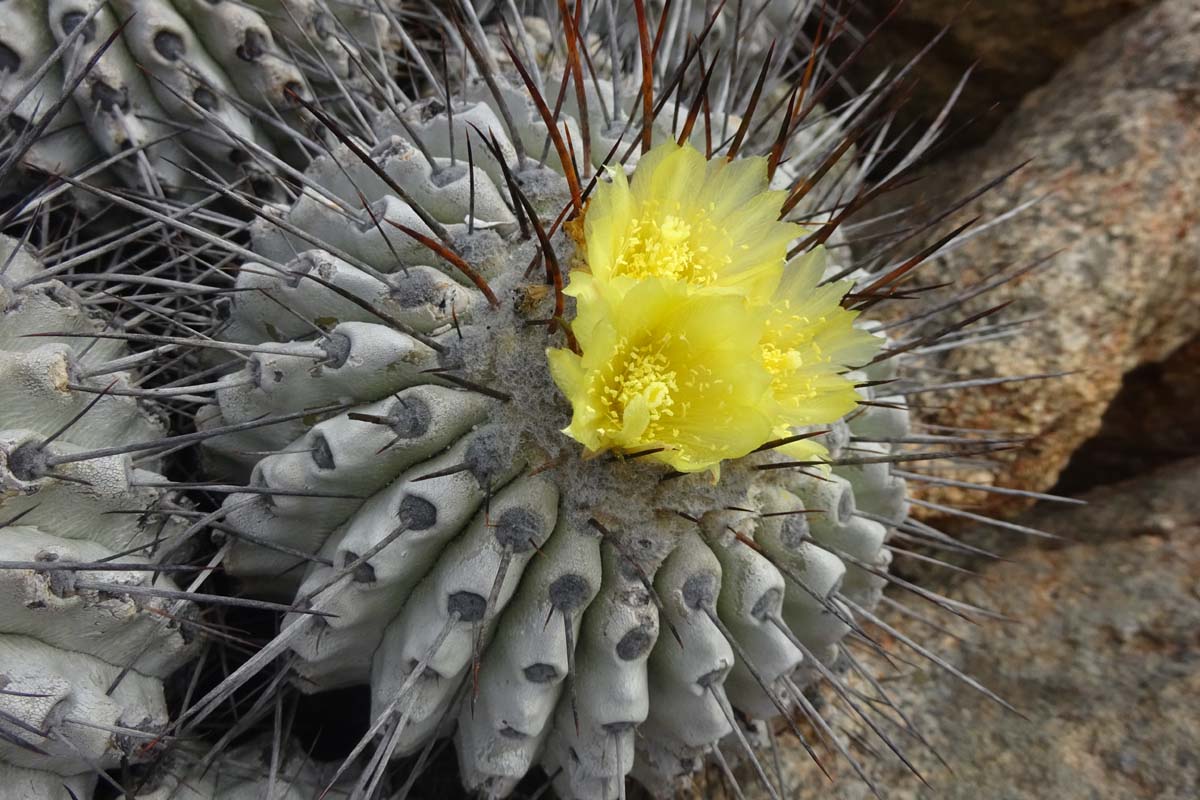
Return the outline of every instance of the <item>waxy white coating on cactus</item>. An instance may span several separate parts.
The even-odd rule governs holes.
[[[536,478],[519,478],[495,496],[488,513],[478,515],[468,528],[449,544],[428,574],[421,580],[398,615],[388,625],[372,663],[372,710],[377,716],[401,697],[407,722],[391,745],[399,755],[415,752],[436,731],[472,664],[472,655],[490,641],[496,629],[499,612],[506,607],[521,580],[523,570],[553,530],[557,517],[558,493],[552,482]],[[411,678],[415,683],[406,693],[397,690]]]
[[[0,761],[0,796],[8,800],[23,800],[27,798],[37,798],[41,800],[80,800],[90,795],[94,788],[95,776],[88,774],[61,776],[48,771],[28,769]]]
[[[93,763],[107,769],[119,766],[124,756],[136,758],[153,735],[168,722],[160,680],[132,671],[109,692],[123,668],[84,654],[49,646],[31,637],[8,634],[0,636],[0,667],[6,679],[0,702],[7,714],[46,734],[41,736],[6,722],[12,733],[28,741],[32,737],[41,753],[5,741],[0,743],[0,758],[19,766],[49,771],[67,776],[91,771]],[[146,733],[145,737],[125,737],[118,728]]]
[[[356,561],[362,554],[379,550],[369,561],[370,573],[343,580],[343,588],[323,607],[335,615],[323,623],[310,622],[309,632],[292,647],[302,657],[296,671],[315,688],[362,683],[368,679],[367,666],[380,641],[386,624],[447,547],[488,499],[489,491],[506,484],[521,469],[521,463],[507,465],[496,474],[457,469],[487,438],[487,431],[467,435],[446,452],[408,470],[364,503],[326,542],[320,553],[325,562],[311,566],[297,594],[305,597],[332,579],[339,568]],[[402,530],[393,543],[378,548]]]
[[[556,470],[548,470],[536,500],[524,478],[509,482],[532,457],[510,453],[490,475],[478,454],[511,437],[517,408],[468,390],[433,385],[447,353],[461,349],[469,364],[511,359],[478,348],[526,349],[521,340],[481,329],[492,313],[457,269],[400,234],[385,218],[431,235],[423,221],[345,147],[307,170],[327,196],[308,193],[283,217],[296,233],[257,222],[253,245],[269,260],[243,266],[238,287],[261,289],[233,295],[224,311],[231,341],[262,343],[306,335],[305,320],[336,334],[356,324],[359,338],[397,356],[421,353],[418,370],[333,366],[326,338],[269,344],[299,355],[253,354],[247,384],[217,393],[219,416],[203,410],[200,428],[339,401],[354,407],[306,429],[302,421],[218,439],[210,449],[245,465],[240,452],[279,451],[254,465],[250,483],[282,495],[229,495],[224,522],[233,541],[226,568],[259,593],[321,599],[322,619],[293,613],[283,625],[302,625],[292,644],[300,686],[310,691],[371,681],[375,717],[386,722],[379,745],[394,756],[419,751],[432,736],[454,731],[464,783],[504,796],[540,761],[568,798],[616,798],[626,774],[665,794],[731,733],[735,713],[768,719],[791,705],[782,680],[808,684],[818,673],[772,619],[782,619],[809,652],[831,664],[854,615],[833,596],[844,588],[857,603],[872,604],[883,580],[839,559],[839,552],[886,570],[883,525],[856,515],[855,492],[879,499],[870,507],[890,519],[902,512],[902,490],[885,465],[821,477],[762,473],[735,505],[762,512],[717,512],[702,517],[700,534],[648,533],[655,551],[633,565],[575,512],[554,511]],[[470,198],[446,190],[433,213],[459,245],[476,246],[471,264],[500,288],[527,260],[528,248],[506,255],[487,236],[515,236],[514,216],[476,204],[473,237],[465,232]],[[437,194],[441,185],[399,132],[373,151],[383,169],[414,197]],[[435,409],[462,424],[438,438],[404,438],[396,427],[404,399],[440,391]],[[497,549],[507,511],[539,519],[539,556]],[[862,414],[827,437],[835,452],[855,435],[903,434],[903,414]],[[328,287],[333,283],[433,339],[435,351],[380,323],[378,316]],[[447,115],[430,111],[418,121],[426,150],[449,152]],[[492,174],[504,178],[498,162],[480,155],[475,162],[476,197],[503,197]],[[482,94],[475,106],[456,110],[453,120],[498,118]],[[297,591],[301,558],[271,547],[314,554]],[[362,191],[373,213],[348,218]],[[527,114],[530,144],[545,131]],[[763,550],[760,555],[729,532],[735,529]],[[664,604],[660,611],[641,578],[646,577]],[[619,531],[623,549],[636,540],[635,531]],[[458,159],[469,128],[456,131]],[[738,657],[717,621],[753,666]],[[512,147],[492,122],[503,153]],[[568,479],[561,490],[569,495],[581,490]],[[505,367],[492,364],[492,378],[503,378]],[[311,249],[310,235],[331,249]]]
[[[488,669],[480,674],[478,691],[472,703],[465,705],[459,713],[457,735],[462,745],[459,753],[475,754],[461,762],[465,783],[476,786],[489,783],[497,794],[509,792],[534,764],[550,730],[553,713],[570,677],[577,653],[567,647],[578,640],[585,613],[604,583],[599,537],[595,531],[574,529],[564,519],[542,550],[546,557],[536,558],[526,571],[516,596],[499,621],[505,635],[495,638],[487,653]],[[494,726],[497,719],[505,723],[498,736]]]
[[[223,330],[223,338],[232,342],[253,343],[270,340],[281,341],[305,336],[309,330],[304,320],[356,322],[378,322],[379,317],[334,291],[339,290],[359,299],[416,331],[428,333],[451,323],[451,310],[469,317],[483,297],[428,265],[405,268],[402,282],[388,276],[376,277],[325,251],[306,250],[288,263],[288,270],[283,274],[264,265],[244,264],[238,274],[237,314]],[[337,289],[322,291],[319,286],[330,284]]]
[[[646,662],[660,634],[660,620],[651,595],[641,582],[636,568],[626,562],[610,548],[603,549],[603,577],[599,593],[586,611],[575,658],[578,672],[569,678],[576,701],[567,693],[559,702],[542,756],[550,775],[562,769],[558,789],[569,797],[615,796],[633,764],[636,727],[645,720],[649,710],[649,682]],[[460,761],[479,763],[487,742],[482,742],[476,751],[460,751]],[[483,786],[489,785],[487,773],[482,770]],[[493,731],[501,720],[490,720]]]
[[[251,532],[260,540],[274,541],[309,552],[321,546],[327,536],[354,513],[362,499],[379,490],[399,472],[438,453],[484,418],[484,398],[433,386],[419,386],[396,393],[395,398],[361,407],[356,413],[393,421],[388,427],[396,443],[380,452],[380,429],[341,415],[318,424],[280,454],[266,457],[255,466],[251,482],[274,491],[315,492],[315,497],[234,494],[227,500],[227,507],[238,507],[224,518],[233,529]],[[246,540],[235,539],[226,566],[236,574],[269,574],[280,571],[280,556]],[[330,494],[347,495],[347,499],[323,496]],[[299,558],[286,563],[300,564]]]
[[[183,522],[158,508],[173,501],[170,491],[146,485],[165,480],[152,471],[134,468],[126,454],[51,464],[56,457],[162,437],[162,423],[133,397],[99,393],[131,386],[129,373],[103,368],[126,354],[121,342],[71,337],[31,338],[27,334],[48,331],[85,334],[102,330],[104,322],[89,315],[73,292],[50,277],[30,252],[8,237],[0,237],[0,414],[0,711],[0,781],[0,797],[51,797],[88,796],[97,770],[152,757],[152,740],[168,721],[161,681],[194,654],[185,625],[192,613],[190,604],[134,591],[143,588],[176,589],[171,579],[135,565],[150,564],[159,548],[173,545]],[[75,569],[75,565],[114,561],[114,569]]]
[[[0,16],[0,107],[25,94],[11,114],[22,126],[37,125],[70,92],[46,133],[25,156],[25,165],[41,172],[74,174],[106,160],[124,183],[157,192],[172,192],[195,181],[187,173],[192,155],[203,159],[205,167],[233,180],[244,173],[263,181],[275,170],[266,154],[287,156],[297,145],[289,127],[310,121],[298,107],[294,96],[311,97],[310,80],[301,66],[306,60],[322,65],[314,74],[329,82],[349,78],[366,64],[375,67],[372,54],[359,51],[379,46],[388,23],[372,4],[307,0],[10,0]],[[34,86],[32,80],[45,62],[53,64]],[[60,58],[54,54],[59,45],[66,46]]]
[[[126,570],[72,572],[69,565],[112,558],[112,551],[90,541],[63,539],[33,527],[16,525],[5,528],[4,560],[34,564],[42,561],[45,569],[34,570],[6,569],[0,572],[0,605],[6,609],[0,628],[6,633],[34,637],[60,649],[75,650],[113,664],[125,664],[136,658],[138,672],[164,678],[191,655],[178,629],[162,625],[162,615],[169,612],[170,603],[160,598],[145,598],[119,595],[119,586],[174,585],[160,576],[152,585],[143,572]],[[112,585],[112,589],[76,588],[77,577],[79,581],[96,582]],[[54,562],[61,562],[64,568],[53,570]]]
[[[294,743],[283,741],[276,744],[269,737],[236,747],[211,759],[203,747],[190,743],[182,745],[167,755],[163,762],[153,766],[149,775],[140,779],[133,796],[138,800],[310,800],[317,796],[335,800],[344,800],[350,793],[340,782],[331,785],[329,770],[313,762],[311,756]]]
[[[540,353],[544,335],[522,324],[538,301],[519,279],[535,252],[519,235],[502,166],[471,126],[490,132],[510,168],[518,163],[494,97],[474,84],[452,115],[429,101],[407,113],[420,147],[386,114],[371,157],[443,230],[503,300],[497,313],[457,268],[401,232],[400,225],[435,239],[427,222],[349,148],[338,144],[306,171],[311,181],[295,204],[253,224],[253,246],[264,260],[242,264],[236,291],[222,307],[223,337],[296,355],[253,354],[236,387],[217,392],[217,405],[199,412],[200,429],[335,403],[350,406],[320,420],[300,420],[219,438],[207,448],[228,469],[239,470],[267,494],[231,494],[219,530],[233,540],[225,567],[251,591],[294,598],[332,616],[292,614],[285,621],[298,684],[307,692],[369,682],[380,747],[391,757],[419,752],[433,737],[453,733],[465,784],[504,797],[533,766],[543,765],[562,797],[613,800],[630,774],[658,794],[667,794],[728,738],[739,715],[766,720],[793,706],[787,685],[805,686],[819,675],[793,637],[813,656],[831,665],[854,617],[836,593],[873,606],[884,580],[838,554],[886,571],[885,526],[856,513],[855,493],[869,497],[871,513],[897,521],[904,516],[903,482],[891,477],[888,465],[836,469],[829,477],[727,467],[717,488],[691,477],[668,483],[657,501],[697,515],[699,526],[656,511],[653,467],[586,462],[560,433],[562,409]],[[553,155],[544,167],[528,162],[515,173],[534,208],[553,215],[568,196]],[[908,418],[900,413],[860,413],[825,436],[834,456],[855,437],[903,437]],[[522,89],[503,90],[527,151],[542,149],[546,129]],[[406,399],[430,396],[428,425],[446,436],[403,434],[415,419]],[[384,360],[345,358],[329,339],[354,332],[352,352],[375,350]],[[613,146],[598,115],[591,126],[594,164]],[[513,396],[508,403],[452,382],[459,373]],[[589,525],[589,501],[613,517]],[[474,174],[466,175],[466,136],[473,137]],[[509,536],[510,514],[522,515],[522,536]],[[564,122],[579,147],[579,127],[566,112]],[[570,246],[559,235],[554,244],[564,262]],[[314,341],[309,322],[328,332]]]
[[[229,494],[213,528],[226,545],[224,567],[247,590],[297,603],[282,625],[296,684],[308,692],[368,682],[380,761],[421,751],[439,736],[454,735],[464,783],[493,796],[507,796],[534,766],[543,766],[564,798],[615,800],[631,775],[659,796],[672,793],[715,750],[738,747],[747,726],[795,708],[798,692],[838,661],[840,644],[856,623],[850,606],[874,607],[888,566],[887,530],[907,517],[905,486],[886,463],[838,464],[827,475],[766,468],[783,458],[769,450],[723,465],[719,484],[693,474],[666,482],[653,463],[607,457],[585,459],[562,433],[565,408],[544,361],[547,290],[524,274],[541,254],[509,181],[547,225],[570,198],[562,164],[537,107],[513,73],[492,87],[473,77],[457,89],[453,108],[429,97],[376,116],[366,140],[334,143],[308,167],[290,204],[266,206],[251,227],[253,258],[238,264],[235,289],[218,302],[217,338],[249,349],[197,417],[199,431],[287,414],[297,418],[205,441],[211,469],[247,479],[249,492]],[[610,102],[637,94],[637,76],[614,76],[602,73],[560,98],[558,129],[571,159],[593,174],[617,147],[629,151],[626,172],[636,169],[637,153]],[[872,402],[820,434],[833,457],[888,453],[908,432],[904,397],[881,398],[866,384],[858,393]],[[789,188],[841,141],[837,125],[823,121],[783,142],[772,186]],[[688,107],[668,126],[666,113],[651,127],[654,140],[677,136]],[[893,361],[863,368],[862,384],[895,377]],[[573,243],[559,230],[550,241],[561,266],[569,265]],[[830,213],[803,202],[789,213],[820,224]],[[477,274],[473,276],[422,240],[441,241]],[[725,112],[720,125],[736,129],[738,116]]]

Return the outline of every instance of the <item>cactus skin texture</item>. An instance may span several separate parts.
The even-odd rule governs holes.
[[[339,411],[213,439],[206,444],[213,469],[248,476],[255,493],[229,495],[219,530],[228,542],[226,569],[248,589],[332,615],[290,614],[283,628],[300,688],[309,692],[369,682],[379,753],[392,758],[416,754],[452,730],[466,787],[497,797],[508,795],[532,767],[542,765],[564,798],[618,798],[629,775],[657,794],[669,797],[717,747],[739,749],[745,720],[770,720],[795,707],[804,688],[835,662],[855,616],[848,603],[873,608],[885,582],[887,530],[907,515],[904,484],[885,463],[836,467],[826,476],[795,469],[758,469],[788,459],[769,450],[723,464],[719,483],[704,475],[679,476],[648,460],[584,456],[561,432],[570,414],[546,367],[546,319],[554,303],[540,276],[524,277],[539,252],[567,266],[576,248],[561,230],[544,244],[530,231],[529,213],[553,219],[571,196],[560,157],[537,163],[548,129],[520,79],[510,74],[467,82],[450,111],[437,99],[415,103],[399,118],[380,114],[370,152],[341,142],[307,168],[304,194],[251,229],[260,262],[244,262],[222,311],[221,338],[271,350],[253,353],[196,419],[200,431],[337,404]],[[612,84],[603,78],[587,88],[588,119],[569,91],[560,117],[576,162],[594,173],[618,141],[619,127],[598,112]],[[822,436],[835,460],[853,436],[883,439],[908,433],[903,397],[881,398],[865,387],[862,398],[880,400]],[[787,149],[798,156],[775,176],[785,188],[835,131],[828,125],[792,138]],[[475,281],[421,241],[448,241],[478,275]],[[860,379],[886,379],[895,365],[884,360]],[[510,178],[528,203],[517,215]],[[861,446],[886,457],[890,444]]]
[[[100,169],[124,184],[155,193],[173,193],[185,185],[199,185],[187,172],[199,160],[207,171],[231,182],[247,176],[255,190],[267,196],[273,192],[274,158],[296,158],[312,145],[301,132],[310,120],[298,112],[294,96],[312,97],[312,85],[329,86],[352,79],[372,57],[359,47],[376,48],[387,23],[370,5],[341,2],[327,5],[319,0],[129,0],[9,0],[0,16],[0,108],[9,109],[9,128],[19,131],[47,122],[47,127],[21,158],[23,165],[34,173],[92,175]],[[303,68],[310,63],[320,65],[316,71]]]
[[[149,773],[140,779],[136,793],[137,800],[296,800],[308,800],[318,795],[333,800],[345,800],[349,795],[340,782],[331,783],[328,767],[313,762],[308,754],[294,742],[283,741],[276,744],[268,737],[259,737],[237,747],[214,754],[197,745],[188,745],[173,751],[153,766]]]
[[[163,484],[163,477],[121,455],[72,460],[72,455],[162,437],[162,422],[134,397],[106,393],[130,388],[131,374],[119,368],[126,353],[124,342],[78,338],[104,329],[104,321],[88,314],[75,293],[56,280],[19,241],[0,236],[0,562],[0,792],[0,796],[52,798],[86,797],[98,770],[148,760],[154,755],[153,737],[168,723],[162,680],[194,655],[193,637],[185,624],[193,614],[191,603],[137,591],[176,588],[171,579],[144,568],[182,532],[185,523],[162,509],[178,502],[171,491],[143,484]],[[27,334],[51,331],[63,335],[33,338]]]

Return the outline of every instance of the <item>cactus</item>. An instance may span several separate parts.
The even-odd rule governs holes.
[[[122,182],[157,195],[200,183],[187,172],[202,162],[205,176],[219,175],[228,182],[248,178],[255,190],[267,196],[279,190],[272,180],[279,158],[297,158],[317,147],[303,135],[305,117],[297,112],[295,96],[312,97],[312,85],[338,87],[374,63],[373,56],[387,23],[370,3],[325,3],[320,0],[166,0],[101,2],[92,0],[12,0],[0,19],[0,101],[11,132],[4,159],[8,168],[14,158],[36,173],[92,176],[103,169]]]
[[[201,434],[269,418],[278,423],[207,440],[213,473],[248,476],[248,491],[227,496],[216,531],[227,549],[226,568],[248,590],[296,605],[274,646],[290,651],[296,682],[307,692],[369,682],[377,750],[366,775],[393,758],[415,754],[452,729],[466,786],[503,797],[537,764],[545,768],[563,797],[616,798],[629,774],[657,794],[669,794],[711,754],[729,748],[755,761],[743,720],[771,720],[805,705],[803,689],[830,672],[843,654],[842,639],[879,600],[891,554],[884,540],[906,516],[905,483],[888,470],[893,448],[909,434],[905,399],[868,385],[896,377],[894,361],[882,359],[855,376],[864,406],[825,429],[785,430],[782,438],[824,440],[830,471],[784,454],[795,441],[779,441],[720,465],[720,475],[679,473],[629,448],[592,457],[562,433],[571,416],[543,351],[563,346],[571,311],[547,281],[577,287],[587,266],[578,234],[551,223],[624,149],[638,191],[638,140],[723,138],[725,151],[770,153],[774,132],[735,137],[743,118],[729,114],[698,123],[699,107],[626,129],[611,99],[637,97],[638,72],[582,82],[547,72],[544,87],[567,86],[551,136],[548,106],[514,49],[488,57],[469,21],[450,30],[467,45],[457,56],[476,70],[447,106],[445,93],[379,114],[372,139],[364,146],[324,118],[338,142],[306,170],[295,203],[266,210],[251,228],[254,259],[241,263],[234,290],[222,301],[217,336],[242,352],[195,422]],[[819,167],[861,105],[789,134],[770,168],[774,187],[795,187]],[[785,213],[810,225],[787,236],[794,243],[829,219],[816,199],[857,192],[861,174],[829,160],[823,189]],[[808,244],[791,269],[809,273],[810,288],[849,272]]]
[[[174,599],[175,583],[155,569],[156,556],[173,546],[186,525],[168,509],[179,501],[148,462],[134,466],[128,454],[105,454],[105,449],[163,437],[163,420],[130,394],[132,375],[124,368],[128,354],[122,341],[89,338],[106,326],[19,241],[0,236],[0,774],[7,797],[85,797],[99,770],[152,758],[156,737],[168,721],[162,680],[192,656],[191,601]]]
[[[613,2],[527,19],[507,0],[483,17],[465,2],[424,8],[422,45],[398,26],[420,93],[378,74],[369,81],[377,106],[335,110],[295,92],[286,111],[317,122],[327,146],[268,203],[219,178],[203,182],[212,195],[254,215],[247,243],[225,214],[90,187],[93,194],[201,241],[187,256],[196,287],[208,284],[211,328],[169,339],[216,379],[186,388],[199,409],[181,443],[202,443],[209,488],[232,494],[206,515],[226,572],[284,616],[279,634],[178,716],[171,728],[185,736],[277,658],[302,692],[369,685],[373,724],[336,773],[356,798],[387,792],[387,764],[408,755],[423,766],[437,740],[452,735],[465,786],[501,798],[539,766],[562,798],[624,798],[627,777],[666,797],[711,763],[737,785],[730,761],[744,761],[772,797],[788,795],[757,754],[786,728],[813,754],[801,720],[867,778],[808,694],[824,682],[894,750],[900,749],[841,680],[843,669],[862,670],[849,643],[880,648],[864,627],[885,624],[874,614],[902,540],[946,544],[948,537],[909,516],[908,486],[892,464],[984,452],[1006,443],[910,431],[908,396],[925,390],[922,350],[970,343],[957,326],[861,314],[906,294],[900,284],[933,250],[896,261],[903,236],[856,262],[846,254],[846,220],[911,167],[938,137],[938,123],[892,160],[887,107],[911,64],[830,112],[820,105],[839,76],[825,67],[827,41],[795,53],[765,44],[764,28],[804,42],[805,14],[770,2],[750,18],[680,2],[656,20],[639,1],[630,15]],[[600,355],[619,351],[632,324],[689,345],[614,383]],[[0,441],[11,470],[46,470],[72,440],[52,425]],[[662,200],[693,202],[692,191],[737,223],[714,244],[679,220],[632,213]],[[254,154],[247,164],[277,163],[253,113],[246,126],[205,113],[208,145]],[[81,491],[66,483],[32,521],[73,517]],[[164,792],[187,784],[188,747],[160,775]],[[205,43],[206,6],[175,2]],[[239,65],[226,76],[239,93],[266,74]],[[627,416],[610,426],[595,409],[619,395]],[[164,5],[117,39],[134,47]],[[84,357],[125,363],[103,338]],[[49,460],[28,457],[37,436],[56,439]],[[683,433],[657,423],[668,399]],[[600,276],[633,250],[636,269]],[[685,167],[664,177],[662,165],[679,153]],[[686,274],[711,254],[713,275]],[[261,791],[260,772],[236,791]],[[972,288],[936,309],[951,312]],[[708,369],[713,380],[678,386]],[[216,220],[235,236],[203,228]]]
[[[724,467],[720,486],[690,475],[665,483],[662,467],[608,459],[586,462],[558,430],[565,425],[561,403],[539,357],[544,337],[515,313],[506,320],[475,297],[476,316],[460,312],[458,331],[416,333],[448,351],[461,331],[468,348],[492,348],[471,358],[471,380],[485,379],[490,394],[457,387],[434,348],[385,324],[340,318],[343,307],[325,284],[348,286],[367,277],[327,253],[306,252],[287,266],[300,280],[247,264],[239,286],[266,288],[289,308],[339,320],[322,339],[285,345],[293,355],[259,354],[218,395],[220,418],[202,417],[199,428],[340,401],[350,408],[303,430],[303,421],[212,441],[229,462],[244,453],[278,450],[254,464],[250,485],[263,494],[230,495],[221,529],[231,539],[226,568],[250,587],[288,596],[336,616],[287,620],[298,681],[309,691],[370,681],[376,716],[403,720],[387,745],[399,756],[415,752],[457,715],[456,742],[467,784],[503,795],[541,758],[550,773],[563,768],[563,796],[611,797],[628,769],[661,792],[731,731],[732,707],[758,718],[774,718],[819,671],[809,661],[833,662],[853,616],[841,597],[872,608],[884,583],[873,571],[886,568],[885,529],[905,517],[904,484],[881,463],[839,465],[829,477],[754,468],[785,460],[767,456]],[[848,435],[901,439],[907,431],[907,411],[876,406],[836,430],[844,446]],[[264,315],[261,294],[238,292],[225,330],[289,325],[283,314]],[[442,294],[419,310],[429,320],[455,313],[451,298],[467,290],[440,277]],[[455,702],[465,679],[479,674],[471,702]],[[530,257],[520,248],[506,269],[519,275]],[[706,588],[693,597],[696,579],[721,581]],[[878,443],[867,451],[886,457],[890,446]],[[634,758],[635,725],[645,726]],[[520,303],[519,293],[500,293],[506,303]],[[320,284],[302,280],[310,272],[324,276]],[[415,264],[409,276],[426,280]]]
[[[341,786],[330,786],[325,765],[316,764],[295,742],[273,743],[270,739],[261,737],[230,750],[216,753],[196,745],[178,747],[137,780],[133,796],[140,800],[276,800],[307,800],[319,794],[331,800],[343,800],[349,796]]]

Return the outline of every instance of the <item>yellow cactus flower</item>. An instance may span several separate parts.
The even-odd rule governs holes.
[[[788,437],[798,427],[832,423],[854,408],[859,396],[843,372],[872,358],[880,340],[854,327],[855,314],[840,307],[850,281],[819,286],[826,258],[822,247],[786,264],[788,244],[803,232],[799,226],[778,221],[784,193],[768,191],[765,159],[707,161],[692,147],[669,142],[652,149],[639,163],[631,184],[620,171],[598,189],[583,218],[585,263],[573,268],[566,292],[577,299],[573,329],[581,354],[558,348],[547,351],[552,375],[573,408],[572,422],[564,431],[592,452],[656,452],[646,455],[683,472],[718,471],[721,461],[746,455],[771,439]],[[825,457],[821,443],[805,439],[782,448],[789,457],[806,460]]]
[[[852,382],[842,374],[849,368],[866,364],[878,351],[881,339],[852,325],[858,313],[841,308],[841,300],[852,287],[851,280],[819,285],[826,261],[824,248],[818,248],[787,266],[784,278],[770,304],[762,310],[766,319],[761,344],[762,360],[772,379],[771,392],[777,404],[781,427],[823,425],[836,420],[853,410],[859,399]]]
[[[743,456],[770,438],[773,424],[763,400],[769,396],[770,375],[753,355],[763,334],[763,318],[747,314],[744,301],[737,296],[689,293],[684,285],[652,278],[635,285],[624,295],[620,307],[591,308],[592,325],[581,325],[576,333],[583,356],[564,349],[548,351],[552,376],[573,405],[574,417],[565,432],[592,452],[615,451],[629,453],[663,448],[649,456],[685,473],[713,468],[722,460]]]
[[[765,158],[707,161],[696,148],[667,140],[640,159],[631,184],[620,169],[612,171],[612,182],[598,185],[584,220],[588,277],[574,282],[573,293],[578,296],[594,287],[614,300],[640,280],[659,278],[719,292],[742,295],[753,302],[766,302],[779,283],[788,243],[802,232],[799,226],[778,219],[787,192],[769,190]]]

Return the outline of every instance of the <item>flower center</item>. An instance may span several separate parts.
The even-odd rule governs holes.
[[[708,248],[704,246],[693,247],[693,225],[679,216],[668,214],[661,218],[637,218],[631,221],[624,248],[617,257],[614,273],[639,280],[650,278],[664,278],[678,280],[700,286],[714,282],[716,274],[704,257]]]
[[[826,316],[813,317],[791,313],[791,300],[784,300],[777,305],[777,314],[768,320],[762,347],[763,364],[772,375],[778,377],[797,372],[805,367],[827,361],[815,337],[816,331],[827,322]]]
[[[631,348],[627,340],[623,340],[617,347],[617,357],[613,359],[614,371],[602,389],[604,397],[609,401],[609,418],[619,430],[627,422],[625,412],[633,406],[644,408],[648,413],[647,424],[657,422],[664,416],[672,416],[675,402],[672,393],[678,389],[676,371],[670,368],[668,357],[648,344]]]
[[[794,349],[783,349],[771,343],[764,343],[761,350],[764,367],[774,376],[782,375],[786,373],[796,371],[804,366],[803,355]]]

